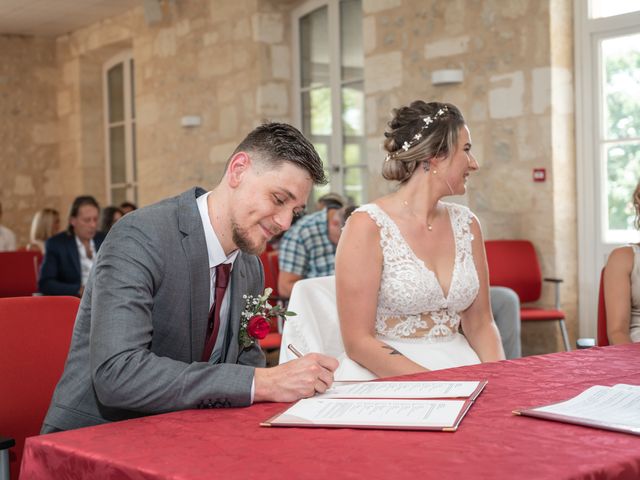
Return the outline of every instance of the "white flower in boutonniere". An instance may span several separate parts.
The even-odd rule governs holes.
[[[245,300],[245,308],[241,315],[241,319],[239,335],[239,343],[242,348],[248,348],[255,344],[256,340],[260,340],[265,338],[271,329],[272,322],[277,322],[278,319],[283,319],[287,316],[295,316],[296,312],[288,311],[283,307],[279,305],[272,306],[268,303],[268,299],[272,292],[272,288],[266,288],[262,296],[242,295]]]

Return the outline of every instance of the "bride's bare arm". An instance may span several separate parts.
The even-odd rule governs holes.
[[[604,289],[607,324],[607,335],[610,344],[618,344],[631,343],[630,330],[631,306],[631,276],[634,260],[634,253],[632,247],[620,247],[613,250],[609,256],[604,273]]]
[[[483,238],[479,223],[474,216],[471,226],[471,232],[473,236],[472,250],[479,281],[479,292],[471,306],[461,315],[462,327],[466,338],[482,362],[495,361],[505,359],[505,355],[502,346],[499,332],[494,322],[490,304],[489,287],[489,277]]]
[[[381,279],[383,261],[378,228],[366,213],[354,213],[350,218],[342,233],[336,253],[336,288],[337,304],[342,335],[347,355],[354,360],[380,377],[393,376],[426,371],[425,368],[410,360],[399,352],[377,339],[375,335],[375,322],[379,288]]]

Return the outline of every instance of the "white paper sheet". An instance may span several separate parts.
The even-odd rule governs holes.
[[[640,431],[640,387],[620,384],[612,387],[598,386],[591,387],[572,399],[552,405],[531,409],[534,411],[554,414],[621,427],[626,427],[635,431]]]
[[[408,399],[413,398],[467,398],[479,387],[480,381],[401,381],[399,382],[363,382],[336,386],[328,390],[323,394],[316,395],[316,398],[402,398]]]
[[[284,421],[295,420],[305,423],[324,425],[355,425],[418,427],[453,427],[458,416],[465,405],[465,400],[397,400],[393,399],[385,400],[363,399],[323,399],[315,397],[301,400],[282,414],[280,420]]]

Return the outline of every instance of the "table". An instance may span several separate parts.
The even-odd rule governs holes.
[[[640,343],[543,355],[406,376],[404,380],[489,380],[488,385],[463,420],[457,432],[432,432],[302,428],[259,428],[259,423],[285,408],[287,404],[257,404],[247,408],[183,411],[30,438],[26,442],[20,480],[70,479],[75,478],[194,479],[301,478],[377,478],[552,479],[587,478],[640,479],[640,437],[579,426],[511,415],[513,409],[557,402],[574,396],[593,384],[610,385],[618,383],[640,384]]]

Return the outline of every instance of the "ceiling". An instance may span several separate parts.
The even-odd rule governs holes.
[[[58,36],[85,26],[105,18],[117,15],[143,4],[142,0],[0,0],[0,34],[32,35],[37,36]]]

